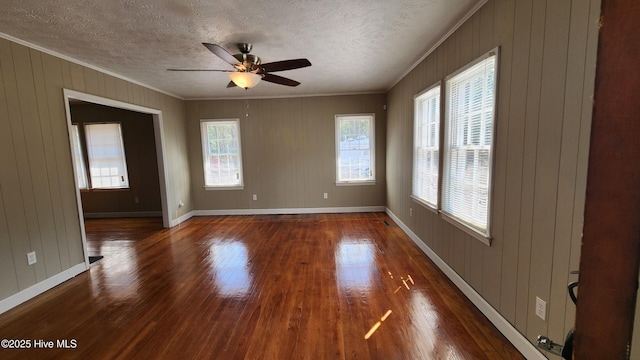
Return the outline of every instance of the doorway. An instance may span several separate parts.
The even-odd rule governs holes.
[[[170,227],[170,222],[167,198],[168,198],[167,178],[164,145],[164,137],[162,123],[162,115],[161,111],[110,99],[66,89],[64,89],[64,96],[70,146],[73,150],[73,137],[71,111],[71,102],[78,101],[141,113],[151,115],[153,123],[153,131],[155,139],[155,149],[157,164],[163,227],[167,228]],[[83,247],[86,266],[90,265],[85,225],[85,219],[78,178],[75,167],[73,166],[76,195]]]

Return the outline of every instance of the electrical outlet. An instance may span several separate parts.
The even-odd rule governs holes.
[[[324,200],[325,199],[328,199],[328,194],[326,191],[323,195]]]
[[[536,301],[535,314],[541,319],[546,321],[546,302],[544,301],[538,297],[536,297]]]
[[[178,208],[182,208],[184,205],[184,203],[181,199],[178,204]]]
[[[410,217],[413,216],[413,209],[411,208],[410,207],[409,212]]]
[[[28,253],[27,254],[28,265],[32,265],[36,263],[37,262],[36,253],[37,252],[33,251]]]
[[[257,194],[253,194],[253,195],[252,197],[255,202],[257,199]]]

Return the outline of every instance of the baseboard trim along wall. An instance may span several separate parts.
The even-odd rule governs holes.
[[[531,344],[526,337],[525,337],[495,309],[444,261],[432,250],[396,216],[390,209],[386,208],[386,212],[411,239],[445,274],[464,294],[493,324],[528,360],[535,359],[546,360],[547,358]]]
[[[284,208],[262,209],[234,209],[212,210],[194,210],[170,221],[170,228],[178,225],[194,216],[214,216],[237,215],[268,215],[291,214],[310,214],[333,213],[346,213],[369,212],[385,212],[385,206],[367,206],[363,207],[342,207],[320,208]]]
[[[179,225],[183,222],[189,219],[194,216],[194,211],[191,211],[179,217],[171,220],[169,225],[171,228]]]
[[[29,287],[7,298],[0,300],[0,314],[1,314],[45,292],[87,270],[87,265],[84,263],[80,263],[45,280]]]
[[[84,213],[83,215],[85,219],[110,218],[124,218],[147,217],[162,217],[162,211],[143,211],[141,212],[110,212],[88,213]]]
[[[216,210],[193,210],[194,216],[234,215],[267,215],[290,214],[310,214],[333,213],[346,213],[369,212],[385,212],[385,206],[366,206],[364,207],[342,207],[320,208],[284,208],[262,209],[238,209]]]

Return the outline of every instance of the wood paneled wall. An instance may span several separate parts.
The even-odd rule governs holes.
[[[189,212],[191,207],[186,140],[185,106],[183,101],[144,87],[4,39],[0,39],[0,169],[0,274],[0,300],[4,299],[84,262],[80,226],[63,94],[64,88],[147,107],[161,110],[165,137],[166,161],[169,176],[167,180],[173,199],[169,199],[170,213],[174,218],[181,214],[177,210]],[[35,250],[39,262],[29,267],[26,254]],[[185,202],[185,208],[176,209],[179,198]]]
[[[187,101],[189,149],[194,206],[196,210],[319,208],[385,206],[385,162],[386,114],[384,107],[386,96],[382,94],[364,95],[233,100],[197,101]],[[375,113],[376,159],[376,185],[336,186],[335,123],[335,114]],[[225,119],[240,118],[244,181],[244,190],[205,190],[202,160],[200,119]],[[252,200],[252,194],[257,194],[257,201]],[[328,193],[328,199],[323,198],[324,192]]]
[[[533,343],[539,333],[563,342],[566,333],[574,324],[575,308],[567,295],[566,284],[578,278],[568,272],[578,269],[589,143],[600,1],[490,0],[388,93],[387,166],[388,208],[397,216],[504,317]],[[492,227],[494,240],[489,248],[410,199],[412,170],[413,96],[417,93],[496,46],[500,46],[494,174],[492,198]],[[543,321],[535,315],[535,296],[547,301],[547,320]]]

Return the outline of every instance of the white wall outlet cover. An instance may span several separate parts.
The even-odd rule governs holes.
[[[36,255],[35,251],[34,251],[27,253],[27,255],[28,265],[32,265],[36,263],[37,261]]]
[[[536,303],[535,314],[541,319],[546,321],[546,302],[541,299],[538,297],[536,297]]]

